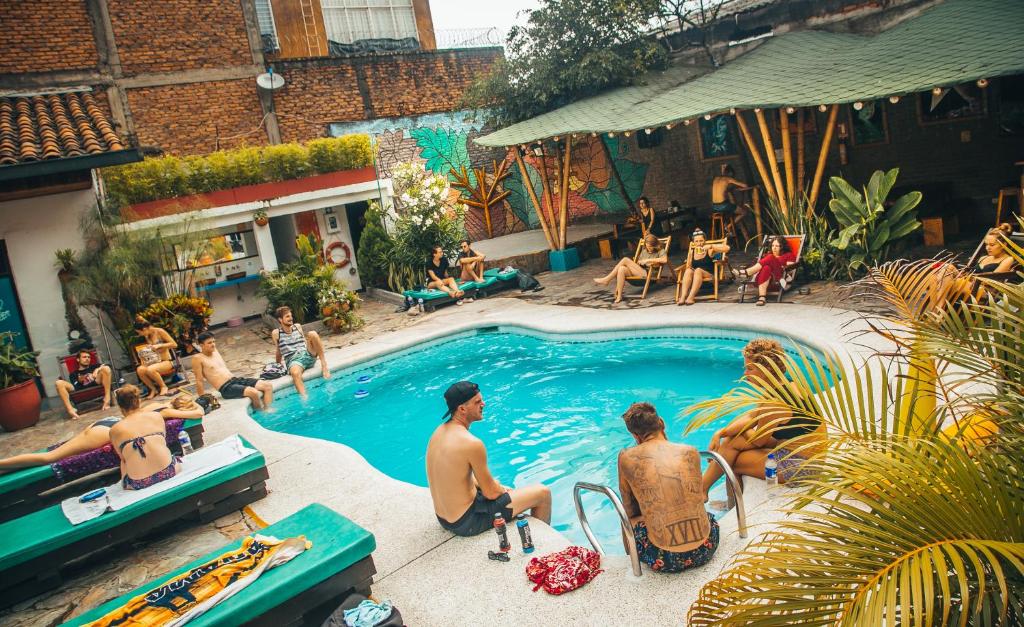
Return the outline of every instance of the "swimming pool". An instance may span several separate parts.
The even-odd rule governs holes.
[[[280,398],[275,414],[255,413],[252,417],[268,429],[343,443],[357,451],[375,467],[393,478],[426,487],[425,447],[446,408],[442,394],[451,383],[465,378],[479,384],[485,402],[484,419],[470,430],[486,444],[491,473],[506,486],[543,482],[553,493],[552,525],[576,543],[588,546],[575,513],[572,497],[573,484],[581,480],[618,487],[616,461],[620,449],[635,444],[620,416],[633,401],[650,401],[665,420],[669,438],[704,449],[719,422],[681,437],[686,421],[680,414],[690,404],[720,395],[732,387],[742,373],[742,348],[751,338],[765,334],[707,329],[662,329],[613,333],[547,335],[516,328],[505,327],[459,334],[336,372],[330,379],[310,382],[310,398],[306,401],[293,394]],[[583,498],[592,528],[609,552],[622,553],[617,517],[608,500],[590,493]]]

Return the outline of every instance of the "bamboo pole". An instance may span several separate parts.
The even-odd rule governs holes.
[[[798,127],[797,140],[797,180],[796,191],[801,195],[805,193],[804,189],[805,177],[805,135],[804,131],[805,115],[805,111],[802,107],[797,110],[797,123]]]
[[[744,120],[741,112],[737,110],[736,119],[742,136],[754,161],[757,170],[764,186],[770,198],[775,198],[774,189],[764,164],[760,156],[760,152]]]
[[[762,219],[760,201],[760,191],[756,186],[752,191],[752,200],[757,236],[757,241],[762,242],[763,238]]]
[[[524,162],[518,148],[514,146],[512,149],[522,176],[523,183],[533,204],[550,250],[558,250],[554,242],[548,229],[541,207]]]
[[[567,234],[567,216],[569,189],[569,181],[571,157],[571,149],[572,141],[571,137],[566,137],[566,146],[564,158],[560,203],[560,242],[563,249],[567,246],[566,236]]]
[[[540,168],[542,187],[548,219],[554,241],[558,244],[558,227],[556,221],[553,196],[551,191],[551,187],[548,176],[547,164],[547,160],[543,142],[541,142],[540,147],[541,154],[540,159]]]
[[[793,164],[789,121],[788,114],[785,109],[779,109],[780,119],[780,126],[782,137],[782,143],[784,162],[786,185],[786,193],[790,206],[795,205],[794,190],[794,181]]]
[[[809,199],[809,207],[813,208],[815,206],[820,187],[822,177],[828,156],[828,152],[833,135],[838,112],[838,104],[833,104],[830,110],[824,137],[822,141]]]
[[[775,156],[774,146],[767,126],[764,114],[762,110],[755,110],[755,115],[757,120],[769,165],[777,193],[777,199],[780,207],[784,215],[788,213],[788,205],[786,196],[778,166]]]

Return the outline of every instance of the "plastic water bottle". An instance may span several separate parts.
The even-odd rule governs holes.
[[[520,514],[516,516],[516,526],[518,530],[522,546],[523,552],[527,554],[533,552],[535,547],[532,542],[532,538],[528,522],[524,514]]]
[[[506,523],[501,513],[496,513],[494,517],[493,524],[499,540],[499,551],[504,552],[510,551],[511,547],[507,533]]]
[[[420,297],[417,302],[418,309],[420,313],[424,313],[425,311],[424,300]]]
[[[767,488],[769,491],[778,486],[777,468],[777,464],[774,453],[769,453],[765,465],[765,477]]]
[[[187,455],[194,452],[189,434],[185,430],[181,430],[178,435],[178,439],[183,455]]]

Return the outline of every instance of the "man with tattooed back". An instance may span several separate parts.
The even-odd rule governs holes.
[[[668,442],[664,422],[651,403],[633,403],[623,416],[626,426],[638,445],[620,451],[618,459],[619,484],[622,501],[633,528],[637,549],[641,560],[654,570],[662,572],[679,572],[706,564],[716,551],[719,541],[719,527],[713,516],[705,510],[701,479],[700,456],[694,447]]]

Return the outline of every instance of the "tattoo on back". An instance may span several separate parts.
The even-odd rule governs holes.
[[[692,517],[666,524],[666,530],[671,534],[671,542],[674,544],[682,544],[702,540],[704,537],[701,533],[699,517]]]

